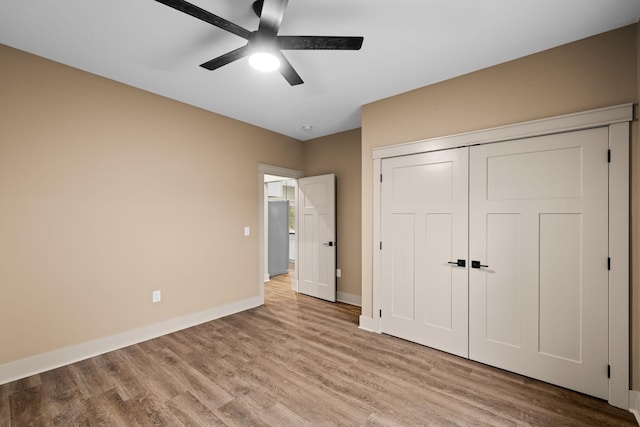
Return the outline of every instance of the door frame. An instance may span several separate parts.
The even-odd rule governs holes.
[[[262,305],[264,302],[265,264],[266,253],[265,246],[267,243],[265,239],[266,231],[266,217],[265,213],[267,200],[265,197],[265,187],[264,178],[265,174],[287,177],[296,180],[304,176],[304,171],[286,168],[260,163],[258,166],[258,184],[259,206],[259,287],[259,297]],[[294,286],[297,291],[297,270],[295,276],[295,282]],[[298,249],[298,236],[296,232],[296,253]],[[297,252],[296,257],[297,260]]]
[[[633,103],[615,106],[465,133],[377,148],[372,150],[373,172],[373,267],[372,318],[361,317],[361,327],[381,334],[380,310],[381,306],[381,263],[379,245],[381,237],[381,187],[380,180],[382,159],[387,158],[482,144],[501,142],[536,136],[541,136],[598,127],[608,127],[611,156],[609,167],[609,254],[612,260],[609,275],[609,361],[611,372],[609,383],[609,404],[629,411],[629,375],[630,369],[629,336],[629,265],[629,222],[630,218],[629,203],[630,123],[633,119]]]

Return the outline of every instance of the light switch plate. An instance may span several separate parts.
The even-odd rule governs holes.
[[[161,300],[161,292],[160,290],[156,290],[152,292],[152,302],[155,303],[160,302]]]
[[[245,228],[244,226],[244,236],[250,236],[250,227],[246,226]]]

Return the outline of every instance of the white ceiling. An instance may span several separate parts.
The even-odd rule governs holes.
[[[640,0],[290,0],[279,34],[296,35],[365,36],[361,51],[286,51],[285,55],[306,83],[292,88],[279,73],[261,73],[250,68],[246,58],[210,72],[198,65],[244,44],[245,40],[152,0],[0,0],[0,43],[42,56],[68,65],[299,139],[305,140],[359,127],[361,105],[636,22],[640,16]],[[252,0],[191,0],[198,6],[250,30],[257,30],[258,20],[251,8]],[[313,125],[312,131],[303,131],[303,125]]]

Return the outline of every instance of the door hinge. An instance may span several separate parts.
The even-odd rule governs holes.
[[[382,250],[382,243],[380,240],[379,245],[379,249]]]
[[[608,163],[612,162],[611,161],[611,151],[609,148],[607,156]]]
[[[381,184],[383,182],[383,178],[381,173],[380,175],[380,180]]]
[[[379,316],[381,319],[382,315],[382,311],[380,308],[379,312]]]
[[[611,268],[611,259],[609,256],[607,264],[608,271],[609,270],[610,272]]]
[[[610,380],[611,376],[611,366],[609,365],[607,365],[607,378],[609,378]]]

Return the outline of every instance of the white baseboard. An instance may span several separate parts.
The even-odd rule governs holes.
[[[356,295],[343,292],[339,291],[337,291],[336,296],[337,301],[348,304],[360,307],[362,306],[362,298],[360,295]]]
[[[640,391],[630,390],[629,393],[629,411],[634,414],[635,418],[640,426]]]
[[[374,325],[373,318],[366,316],[361,315],[359,318],[359,329],[362,329],[370,332],[374,332]]]
[[[268,273],[265,273],[263,277],[263,280],[265,283],[270,281],[270,277]]]
[[[248,299],[228,304],[222,306],[172,319],[137,329],[118,334],[105,337],[11,362],[0,365],[0,385],[76,362],[151,339],[236,313],[257,307],[263,304],[262,298],[258,297]]]

